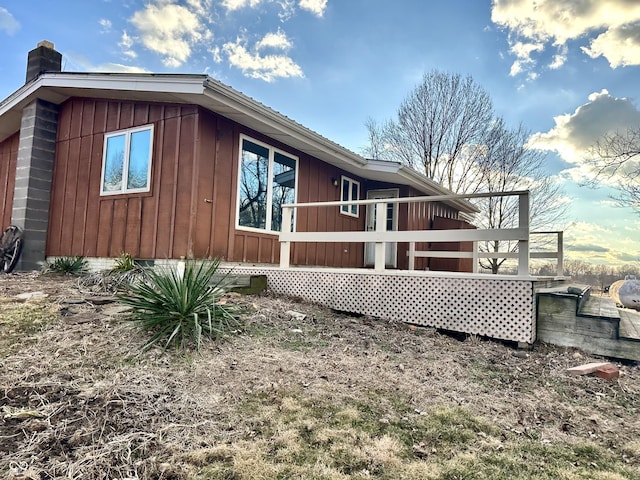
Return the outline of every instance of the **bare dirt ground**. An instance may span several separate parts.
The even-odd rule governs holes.
[[[234,475],[199,477],[204,460],[196,454],[226,445],[247,444],[260,436],[266,417],[256,417],[247,406],[257,399],[285,410],[284,398],[326,405],[376,398],[376,412],[382,423],[411,422],[437,406],[461,407],[499,428],[499,439],[521,438],[543,444],[589,442],[613,455],[632,472],[640,467],[640,368],[634,364],[615,363],[622,375],[616,380],[567,375],[566,368],[600,360],[572,349],[538,345],[527,353],[499,342],[471,337],[454,337],[438,331],[365,317],[353,317],[314,305],[266,295],[228,298],[246,308],[239,331],[222,343],[206,344],[201,352],[138,353],[147,338],[123,320],[117,303],[100,304],[89,292],[79,290],[77,278],[21,274],[0,276],[0,477],[12,479],[124,479],[253,478],[242,473],[236,456]],[[423,459],[436,450],[416,441],[413,454]],[[25,300],[15,296],[26,292],[43,292]],[[401,400],[405,406],[401,414],[396,404]],[[607,478],[640,478],[640,476],[612,476]],[[306,315],[297,319],[292,311]]]

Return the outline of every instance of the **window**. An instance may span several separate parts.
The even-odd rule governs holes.
[[[241,136],[240,169],[239,175],[237,225],[244,228],[280,232],[282,223],[282,204],[295,203],[295,192],[297,177],[297,158],[258,141]]]
[[[359,200],[360,194],[360,183],[348,177],[342,176],[341,179],[341,200],[344,201]],[[359,215],[359,205],[341,205],[340,210],[342,214],[358,217]]]
[[[153,126],[147,126],[105,134],[101,183],[101,195],[106,195],[145,192],[150,191],[150,179],[153,133]]]

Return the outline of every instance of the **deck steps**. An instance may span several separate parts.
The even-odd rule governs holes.
[[[619,319],[621,318],[617,307],[615,303],[611,298],[607,297],[590,296],[580,307],[578,313],[580,316],[597,317],[611,319]]]
[[[640,312],[630,309],[620,308],[618,311],[620,316],[619,337],[640,342]]]
[[[543,289],[537,293],[537,338],[544,342],[562,346],[576,347],[593,354],[622,359],[640,361],[640,313],[626,309],[619,309],[611,298],[591,295],[589,287],[570,285],[561,288]]]
[[[266,290],[267,286],[267,277],[263,275],[237,274],[233,273],[225,274],[216,274],[212,279],[212,284],[220,284],[224,286],[227,291],[239,293],[244,295],[259,294]]]

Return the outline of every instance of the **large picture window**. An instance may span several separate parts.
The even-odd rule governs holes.
[[[342,176],[341,179],[341,201],[348,201],[359,200],[360,194],[360,183],[348,177]],[[341,213],[347,215],[357,217],[359,216],[359,205],[355,204],[356,205],[341,205]]]
[[[238,202],[237,223],[239,227],[277,232],[281,230],[282,216],[282,205],[295,202],[295,196],[297,176],[297,158],[258,141],[241,136],[239,185],[238,186]]]
[[[105,134],[101,182],[101,195],[106,195],[130,193],[145,192],[150,190],[150,180],[153,134],[153,126],[147,126]]]

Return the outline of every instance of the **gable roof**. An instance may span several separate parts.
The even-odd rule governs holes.
[[[23,108],[37,98],[56,104],[60,104],[72,97],[194,104],[221,115],[307,154],[361,177],[384,182],[408,185],[429,195],[448,195],[453,193],[412,169],[399,163],[373,160],[368,160],[234,89],[206,75],[198,74],[158,74],[46,72],[20,88],[0,103],[0,142],[19,130]],[[462,212],[473,213],[478,210],[467,201],[455,199],[445,202]]]

